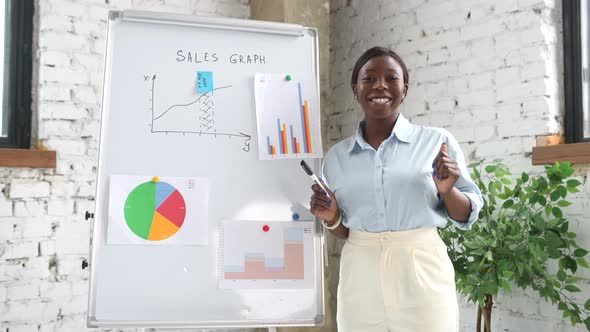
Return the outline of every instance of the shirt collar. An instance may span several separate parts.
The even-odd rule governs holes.
[[[413,125],[400,113],[390,136],[387,140],[390,140],[394,135],[399,140],[403,142],[410,143],[412,142]],[[348,150],[348,152],[352,152],[356,145],[362,148],[368,147],[368,143],[364,140],[363,135],[363,128],[367,125],[363,119],[359,124],[353,139],[350,143]]]

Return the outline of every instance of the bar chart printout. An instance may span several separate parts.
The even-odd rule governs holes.
[[[237,221],[222,221],[220,228],[220,288],[229,289],[252,289],[256,288],[267,289],[295,289],[312,288],[314,283],[313,261],[314,257],[314,222],[277,222]]]
[[[322,158],[322,148],[320,130],[319,102],[316,84],[312,77],[295,75],[293,80],[287,80],[285,74],[267,74],[255,73],[255,94],[258,137],[259,158],[260,160],[307,158]]]

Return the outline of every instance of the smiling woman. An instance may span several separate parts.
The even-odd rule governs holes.
[[[364,114],[355,135],[333,146],[325,156],[322,175],[328,190],[328,195],[316,184],[312,185],[311,212],[325,221],[323,225],[337,236],[346,239],[341,255],[337,320],[339,331],[384,331],[393,330],[443,332],[457,331],[458,312],[454,280],[454,269],[435,227],[444,227],[449,217],[458,228],[469,229],[474,222],[483,204],[480,189],[471,181],[459,143],[445,129],[412,125],[399,111],[409,88],[408,70],[403,60],[393,51],[376,46],[361,55],[354,66],[351,79],[351,88]]]
[[[357,74],[353,76],[351,85],[356,99],[358,101],[365,113],[365,121],[371,127],[384,129],[379,135],[367,135],[371,141],[367,142],[377,150],[380,143],[391,133],[391,129],[397,118],[398,108],[407,93],[408,87],[407,68],[400,58],[398,62],[391,56],[382,55],[376,56],[366,61],[364,65],[355,67]]]

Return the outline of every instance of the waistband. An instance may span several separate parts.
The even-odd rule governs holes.
[[[430,227],[428,228],[422,228],[400,231],[378,232],[367,232],[350,229],[347,241],[353,245],[370,246],[380,246],[384,245],[391,246],[421,246],[427,244],[431,244],[444,245],[444,244],[437,231],[437,227]]]

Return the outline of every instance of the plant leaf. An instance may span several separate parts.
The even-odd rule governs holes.
[[[539,186],[538,189],[538,190],[542,192],[548,189],[548,185],[547,181],[544,177],[540,177],[538,181]]]
[[[505,279],[501,279],[501,287],[506,291],[511,292],[512,290],[511,286],[510,285]]]
[[[559,281],[563,281],[562,282],[566,280],[567,276],[567,275],[564,270],[559,270],[556,275]]]
[[[563,222],[559,228],[560,233],[564,234],[567,233],[569,226],[569,222],[565,221],[567,222]]]
[[[588,251],[582,248],[579,248],[574,251],[574,255],[577,257],[584,257],[587,253],[588,255]]]
[[[562,301],[560,301],[558,305],[558,309],[561,310],[567,310],[567,306],[566,303],[565,303]]]
[[[582,280],[582,278],[578,277],[570,277],[566,278],[565,282],[569,284],[578,282]]]
[[[514,205],[514,201],[512,200],[508,200],[503,203],[502,208],[509,208],[513,206]]]
[[[558,248],[562,247],[565,243],[564,242],[557,233],[552,231],[548,231],[545,235],[545,239],[547,243],[547,245],[551,247],[552,248]]]
[[[485,167],[485,171],[488,173],[491,173],[496,171],[497,167],[494,165],[489,165]]]
[[[557,207],[553,207],[552,210],[553,215],[558,218],[562,218],[563,217],[563,213],[562,213],[561,209],[560,209]]]
[[[565,198],[567,195],[567,189],[562,185],[560,185],[557,189],[559,192],[562,198]]]
[[[576,187],[582,184],[579,180],[575,179],[571,179],[566,181],[566,185],[569,187]]]
[[[552,206],[550,205],[546,205],[545,208],[545,212],[546,216],[549,216],[551,214],[552,210]]]
[[[548,249],[547,247],[547,252],[549,257],[553,259],[559,259],[561,256],[561,252],[557,249],[549,247]]]
[[[538,197],[538,201],[542,206],[546,206],[547,201],[545,197],[546,196],[539,195]]]
[[[581,292],[581,289],[574,285],[570,284],[569,284],[565,286],[565,289],[569,291],[570,292]]]
[[[571,269],[569,270],[573,272],[571,273],[575,273],[577,269],[577,264],[576,260],[575,260],[568,256],[565,257],[566,267],[567,269]]]
[[[576,261],[578,264],[579,265],[587,269],[590,268],[590,264],[589,266],[588,263],[582,258],[577,258]]]

